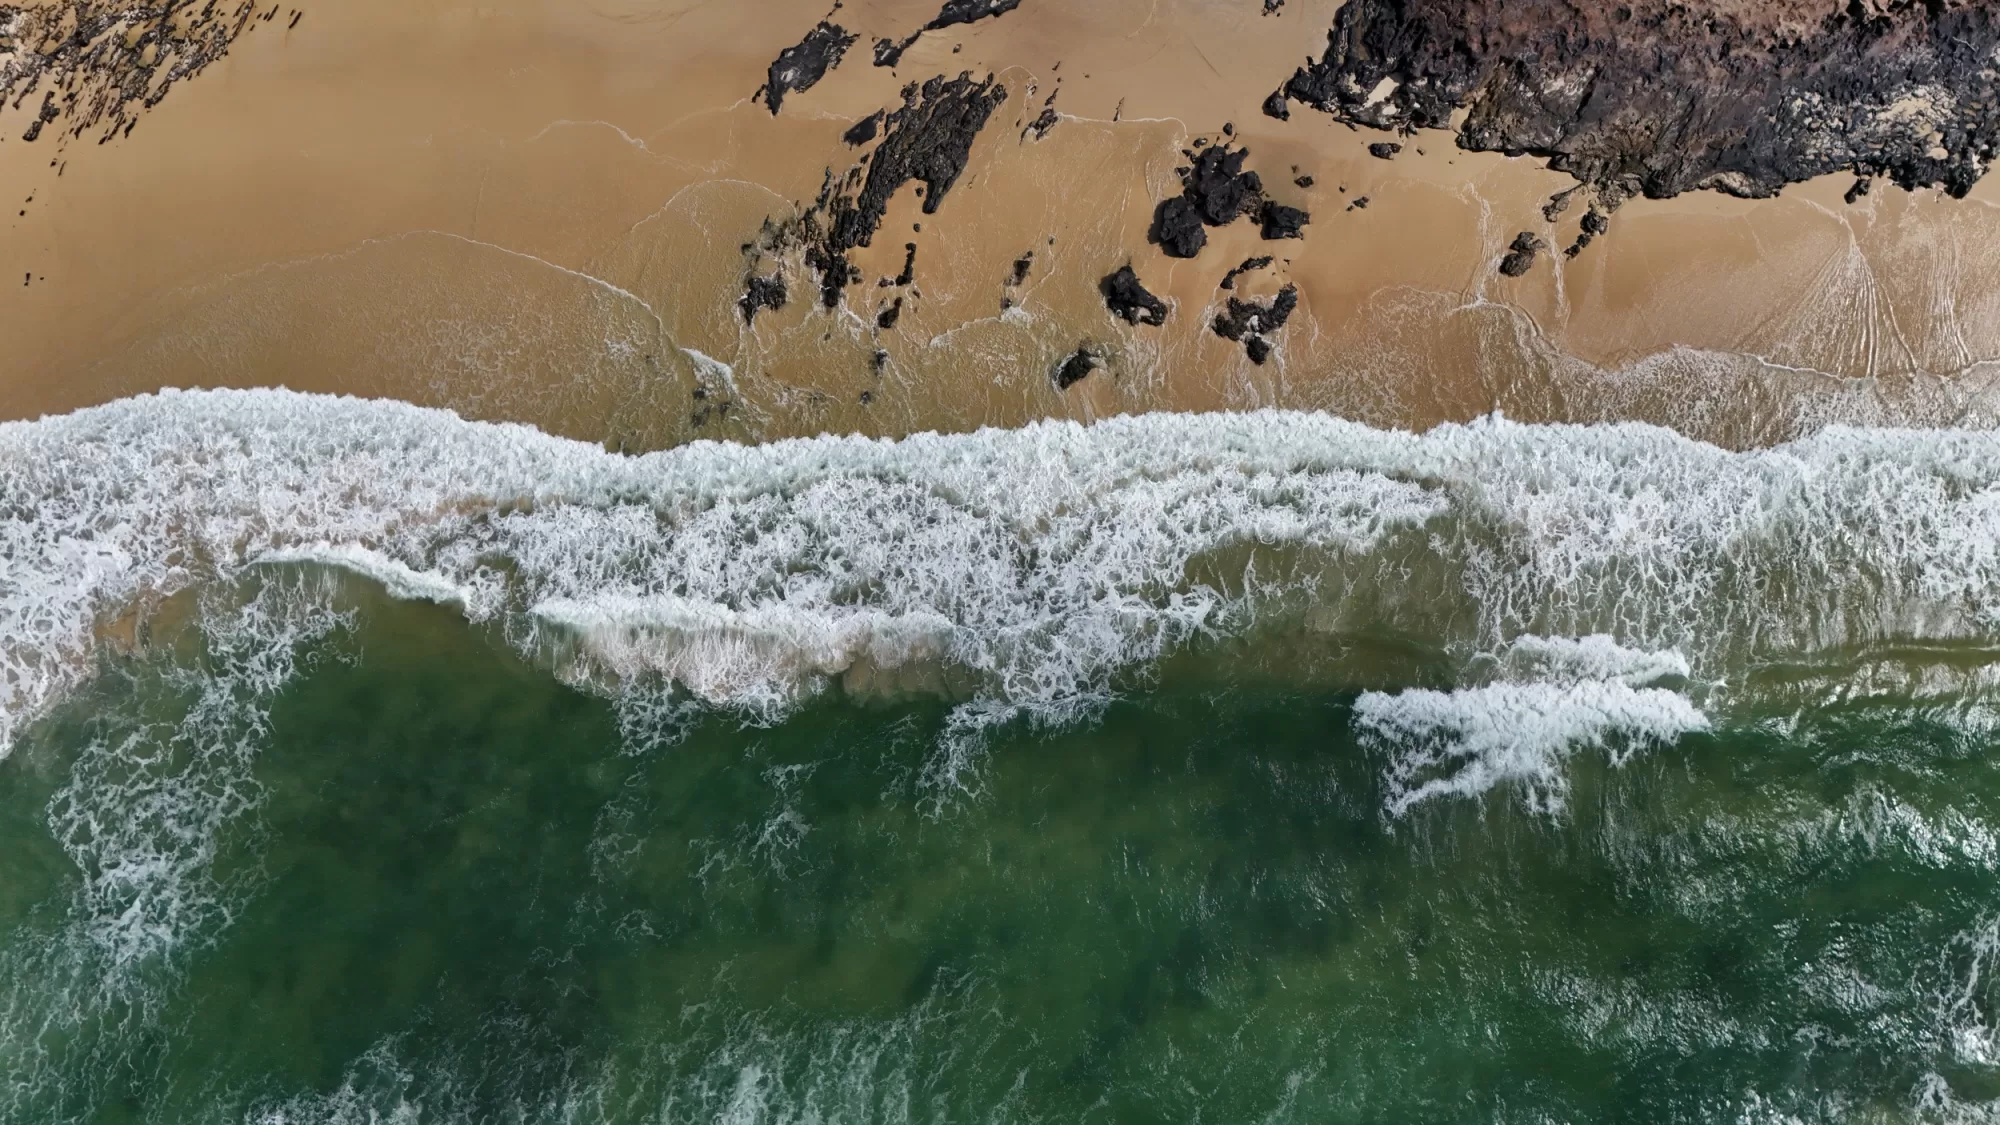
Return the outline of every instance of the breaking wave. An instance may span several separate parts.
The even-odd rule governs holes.
[[[1152,415],[898,440],[824,437],[748,447],[707,442],[633,458],[515,425],[478,423],[404,404],[261,390],[163,393],[0,429],[0,749],[90,675],[109,623],[159,600],[276,564],[315,563],[365,574],[396,596],[452,604],[580,682],[623,695],[642,689],[770,720],[832,681],[930,685],[953,695],[961,729],[1023,716],[1053,724],[1088,717],[1132,674],[1188,641],[1291,619],[1328,638],[1393,634],[1460,668],[1456,683],[1362,697],[1365,730],[1431,748],[1406,761],[1405,802],[1495,776],[1545,776],[1555,746],[1686,732],[1768,667],[1840,663],[1842,684],[1885,660],[1938,691],[1986,692],[1962,658],[1941,674],[1922,652],[1988,644],[2000,629],[2000,436],[1978,432],[1833,429],[1777,448],[1733,453],[1645,425],[1530,426],[1493,418],[1414,435],[1303,413]]]

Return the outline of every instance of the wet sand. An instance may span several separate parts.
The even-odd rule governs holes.
[[[1292,1],[1268,18],[1257,0],[1168,0],[1059,6],[1033,0],[1000,17],[925,33],[891,70],[870,65],[874,38],[901,38],[937,14],[937,1],[745,5],[674,0],[344,0],[251,26],[225,58],[181,84],[111,143],[22,141],[32,104],[0,115],[0,189],[19,201],[0,241],[1,314],[0,417],[34,417],[166,386],[272,386],[403,398],[637,449],[702,437],[765,438],[832,429],[888,434],[1156,409],[1311,408],[1412,428],[1500,409],[1523,420],[1650,420],[1735,446],[1780,440],[1830,421],[1989,425],[2000,410],[2000,189],[1985,182],[1965,201],[1880,186],[1850,207],[1841,182],[1816,181],[1760,202],[1701,193],[1624,205],[1606,234],[1572,261],[1548,253],[1522,278],[1503,278],[1494,267],[1522,230],[1562,247],[1575,238],[1581,207],[1547,222],[1542,205],[1573,182],[1528,160],[1459,152],[1446,132],[1409,136],[1393,161],[1366,152],[1385,137],[1305,113],[1279,123],[1257,108],[1297,62],[1322,48],[1336,3]],[[1010,94],[974,142],[968,167],[931,215],[908,184],[894,198],[841,309],[826,310],[796,253],[784,261],[792,299],[746,326],[738,305],[760,226],[794,217],[863,152],[841,140],[852,123],[896,104],[904,82],[992,72]],[[1220,138],[1228,122],[1274,200],[1312,212],[1303,240],[1263,241],[1252,219],[1215,229],[1197,259],[1171,260],[1145,240],[1155,204],[1178,190],[1183,147]],[[844,62],[773,114],[753,97],[773,59],[825,17],[859,34]],[[1208,327],[1229,296],[1264,300],[1295,284],[1300,304],[1263,366]],[[1172,309],[1163,327],[1129,325],[1106,312],[1097,281],[1126,262]],[[1063,392],[1050,372],[1081,345],[1103,354],[1105,366]],[[1218,290],[1231,266],[1268,253],[1275,263]],[[1042,140],[1027,129],[1053,91],[1059,119]],[[918,247],[910,286],[878,285],[902,270],[906,242]],[[893,329],[875,319],[898,295],[905,303]],[[1028,277],[1010,286],[1014,262],[1031,250]]]

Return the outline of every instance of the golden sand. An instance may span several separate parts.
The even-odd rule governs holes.
[[[1383,425],[1420,426],[1500,409],[1523,420],[1651,420],[1733,446],[1778,440],[1832,420],[1927,425],[1993,421],[2000,345],[2000,189],[1983,186],[1964,202],[1881,187],[1851,207],[1824,181],[1756,203],[1706,194],[1625,204],[1606,235],[1572,261],[1548,254],[1522,279],[1500,277],[1494,266],[1518,231],[1568,244],[1582,208],[1545,222],[1542,204],[1572,182],[1529,161],[1459,152],[1443,132],[1416,137],[1390,162],[1366,154],[1373,139],[1306,110],[1277,123],[1257,107],[1325,37],[1336,3],[1293,0],[1267,18],[1258,0],[1029,0],[1007,16],[925,34],[892,71],[869,65],[873,37],[902,37],[937,13],[937,0],[856,0],[831,14],[862,39],[818,86],[788,96],[778,117],[751,99],[772,59],[829,13],[820,3],[663,0],[300,0],[304,16],[255,22],[224,59],[182,84],[111,143],[22,141],[32,104],[0,114],[0,190],[17,202],[0,244],[0,301],[0,417],[34,417],[166,386],[272,386],[403,398],[637,449],[706,436],[762,438],[835,429],[892,434],[1153,409],[1317,407]],[[1011,94],[976,141],[969,167],[932,216],[903,188],[838,311],[819,308],[809,281],[795,279],[790,305],[744,326],[745,241],[790,216],[857,159],[840,135],[915,79],[993,72]],[[1154,203],[1175,191],[1182,147],[1230,122],[1274,198],[1312,211],[1306,239],[1263,242],[1249,219],[1215,231],[1199,258],[1176,262],[1144,241]],[[1229,267],[1263,253],[1279,261],[1244,278],[1237,294],[1262,298],[1296,283],[1302,304],[1264,367],[1209,330]],[[1164,328],[1127,325],[1106,313],[1097,280],[1126,262],[1174,309]],[[914,286],[895,329],[876,330],[874,314],[900,290],[875,285],[901,268],[906,241],[918,245]],[[1105,351],[1109,366],[1062,392],[1049,372],[1085,342]],[[1023,132],[1052,90],[1061,120],[1042,140]],[[1027,282],[1008,287],[1013,261],[1033,250]]]

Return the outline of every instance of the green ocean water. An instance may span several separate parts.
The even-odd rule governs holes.
[[[1358,684],[1286,682],[1253,639],[1198,642],[1151,674],[1128,676],[1101,717],[1052,729],[1016,722],[986,736],[954,787],[935,784],[951,705],[935,695],[853,697],[833,689],[767,727],[715,710],[652,718],[561,678],[452,609],[388,598],[373,582],[293,566],[161,623],[136,654],[105,656],[97,677],[33,728],[0,767],[0,1015],[10,1122],[869,1122],[1888,1121],[1977,1119],[2000,1093],[1993,972],[2000,943],[2000,734],[1890,697],[1736,718],[1674,740],[1571,755],[1555,808],[1508,782],[1390,812],[1384,745],[1357,730]],[[314,582],[323,595],[278,646],[241,644],[213,623],[255,608],[258,583]],[[1386,648],[1345,665],[1422,683],[1424,656]]]

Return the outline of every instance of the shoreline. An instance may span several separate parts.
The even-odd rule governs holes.
[[[1498,410],[1523,421],[1651,420],[1726,446],[1765,445],[1835,420],[1914,426],[1988,423],[1999,416],[2000,308],[1985,281],[1999,271],[2000,189],[1982,180],[1964,201],[1885,188],[1847,205],[1847,177],[1822,177],[1758,201],[1705,192],[1623,202],[1603,235],[1574,259],[1546,252],[1518,279],[1495,269],[1522,231],[1560,247],[1583,209],[1545,221],[1542,207],[1576,182],[1531,160],[1458,150],[1445,132],[1419,131],[1389,160],[1368,153],[1387,136],[1305,111],[1279,123],[1258,107],[1301,57],[1321,54],[1337,5],[1291,2],[1268,18],[1252,3],[1111,4],[1082,13],[1020,9],[923,33],[891,69],[871,65],[871,37],[936,15],[936,3],[794,4],[756,20],[699,6],[601,0],[587,11],[536,0],[413,7],[363,0],[259,26],[109,144],[71,149],[57,177],[15,136],[0,144],[0,186],[28,199],[0,246],[32,278],[0,307],[13,362],[0,389],[0,417],[35,417],[163,386],[271,385],[410,400],[637,450],[708,436],[756,439],[828,431],[891,434],[1131,412],[1268,406],[1326,410],[1374,425],[1421,429]],[[842,250],[861,275],[827,311],[802,243],[766,250],[758,232],[809,216],[821,186],[888,142],[845,143],[843,133],[900,101],[904,83],[963,73],[1007,90],[929,214],[909,182],[885,194],[874,238]],[[1211,228],[1197,258],[1171,259],[1145,237],[1196,141],[1245,149],[1270,202],[1310,213],[1302,238],[1262,239],[1254,216]],[[826,18],[857,40],[814,84],[787,90],[778,114],[753,97],[778,58]],[[1212,329],[1232,298],[1267,309],[1292,285],[1297,308],[1266,340],[1266,363]],[[1098,284],[1123,265],[1168,309],[1158,326],[1113,317]],[[745,279],[781,274],[789,300],[744,322]],[[1074,386],[1057,390],[1055,372],[1087,352]],[[1240,263],[1273,260],[1217,287]]]

